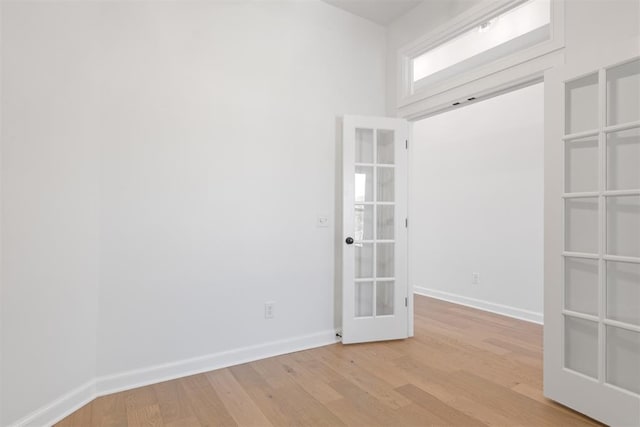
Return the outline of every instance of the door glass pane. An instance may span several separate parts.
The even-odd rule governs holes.
[[[598,260],[570,258],[565,259],[565,309],[588,314],[598,315]]]
[[[355,278],[373,278],[373,244],[369,243],[354,243],[355,257]]]
[[[355,166],[355,202],[366,202],[373,201],[373,167]]]
[[[566,199],[565,204],[565,250],[570,251],[589,253],[598,253],[598,198],[588,198]]]
[[[597,377],[598,345],[598,325],[596,322],[570,317],[565,317],[565,367],[595,378]]]
[[[640,189],[640,128],[637,128],[609,134],[607,140],[607,188],[611,190],[630,189]]]
[[[606,350],[606,381],[609,383],[630,391],[636,393],[640,394],[640,333],[624,329],[611,326],[606,326],[607,339]]]
[[[631,324],[640,325],[640,264],[615,262],[607,262],[606,296],[607,318]]]
[[[355,317],[369,317],[373,315],[373,282],[355,282]]]
[[[373,163],[373,129],[356,129],[355,148],[355,163]]]
[[[377,164],[394,164],[394,132],[390,130],[381,130],[383,129],[377,131]]]
[[[640,59],[615,67],[607,71],[607,124],[611,125],[631,122],[640,120]]]
[[[394,221],[395,205],[377,205],[377,239],[382,240],[390,240],[394,239]]]
[[[382,129],[356,129],[355,157],[356,161],[355,170],[354,236],[355,278],[362,280],[355,283],[355,317],[385,316],[394,314],[394,293],[395,243],[391,242],[395,236],[395,193],[395,131]],[[388,241],[383,244],[380,240]]]
[[[377,201],[390,202],[394,201],[394,188],[395,184],[394,177],[394,168],[382,167],[377,167]]]
[[[355,205],[355,229],[354,238],[356,241],[369,240],[373,240],[373,205]]]
[[[614,255],[640,257],[640,196],[607,197],[607,254]]]
[[[589,138],[567,141],[565,145],[565,192],[571,192],[598,191],[598,137],[589,137]]]
[[[394,282],[390,281],[388,282],[376,282],[376,316],[387,315],[394,315]]]
[[[566,83],[565,90],[565,101],[566,105],[565,120],[565,133],[570,134],[588,130],[594,130],[598,128],[598,74],[594,74]]]
[[[394,243],[377,243],[376,249],[378,250],[376,255],[377,259],[376,264],[377,272],[376,276],[383,278],[390,278],[394,276]]]

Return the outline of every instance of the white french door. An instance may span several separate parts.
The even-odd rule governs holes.
[[[559,203],[558,210],[562,225],[558,230],[564,239],[549,243],[555,249],[547,260],[545,296],[545,395],[605,423],[615,426],[640,426],[640,58],[623,57],[606,64],[585,64],[557,72],[556,88],[562,88],[564,127],[558,130],[562,137],[552,137],[551,149],[564,152],[558,180],[564,182],[549,203]]]
[[[352,343],[407,338],[410,309],[407,279],[407,143],[408,123],[401,119],[352,116],[345,116],[343,123],[343,195],[342,278],[343,290],[342,343]]]

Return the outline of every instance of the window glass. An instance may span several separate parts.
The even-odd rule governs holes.
[[[550,38],[550,0],[530,0],[492,18],[448,41],[420,55],[413,59],[413,82],[439,74],[458,65],[462,66],[451,71],[459,72],[459,68],[466,69],[486,63],[527,47],[537,44]]]

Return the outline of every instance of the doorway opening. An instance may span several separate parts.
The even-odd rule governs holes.
[[[514,88],[487,99],[478,99],[462,107],[414,122],[409,167],[409,279],[415,293],[538,323],[543,322],[544,190],[544,82],[536,82],[527,86]]]

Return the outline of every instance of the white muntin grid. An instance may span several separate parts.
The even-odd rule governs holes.
[[[606,365],[607,327],[613,327],[640,333],[640,326],[607,318],[607,262],[616,262],[640,264],[640,257],[609,254],[607,244],[607,199],[615,197],[640,196],[640,188],[617,190],[609,190],[607,180],[607,148],[608,136],[614,133],[627,130],[640,129],[640,121],[634,121],[612,125],[607,125],[607,71],[638,59],[634,59],[573,78],[564,82],[563,99],[566,111],[569,107],[566,97],[567,85],[583,78],[597,74],[597,127],[589,130],[566,134],[567,129],[565,125],[563,164],[567,168],[567,145],[588,137],[597,137],[598,145],[598,189],[593,191],[567,192],[567,173],[564,174],[562,211],[563,223],[562,231],[563,251],[562,275],[563,279],[562,298],[562,329],[561,358],[564,369],[594,382],[637,396],[637,393],[609,383],[606,377]],[[565,299],[566,295],[566,259],[586,259],[598,261],[598,288],[597,315],[568,310]],[[586,320],[597,323],[597,379],[566,367],[566,347],[565,338],[567,318]],[[566,205],[568,200],[586,199],[597,199],[598,207],[597,252],[576,252],[567,250],[567,219]]]
[[[389,169],[394,171],[394,178],[393,180],[395,188],[395,164],[379,163],[378,158],[378,132],[382,129],[356,129],[356,132],[365,130],[372,132],[372,163],[364,163],[356,161],[354,164],[355,168],[362,167],[369,168],[372,172],[372,196],[373,200],[367,201],[356,201],[353,205],[372,206],[372,239],[356,239],[353,245],[371,245],[372,249],[372,276],[364,278],[355,278],[354,283],[371,283],[372,289],[372,312],[371,316],[356,316],[360,318],[367,317],[374,317],[393,316],[395,313],[395,306],[391,314],[378,315],[377,310],[377,287],[379,283],[394,283],[395,276],[383,277],[378,277],[378,268],[377,264],[378,248],[378,244],[392,244],[395,246],[396,239],[378,239],[378,206],[396,206],[394,190],[394,201],[380,201],[378,191],[378,173],[380,169]],[[393,219],[394,223],[392,227],[396,228],[396,216],[394,212]],[[393,145],[395,146],[395,136],[394,134]],[[395,298],[393,298],[392,303],[394,305]],[[358,304],[355,300],[353,304]]]

